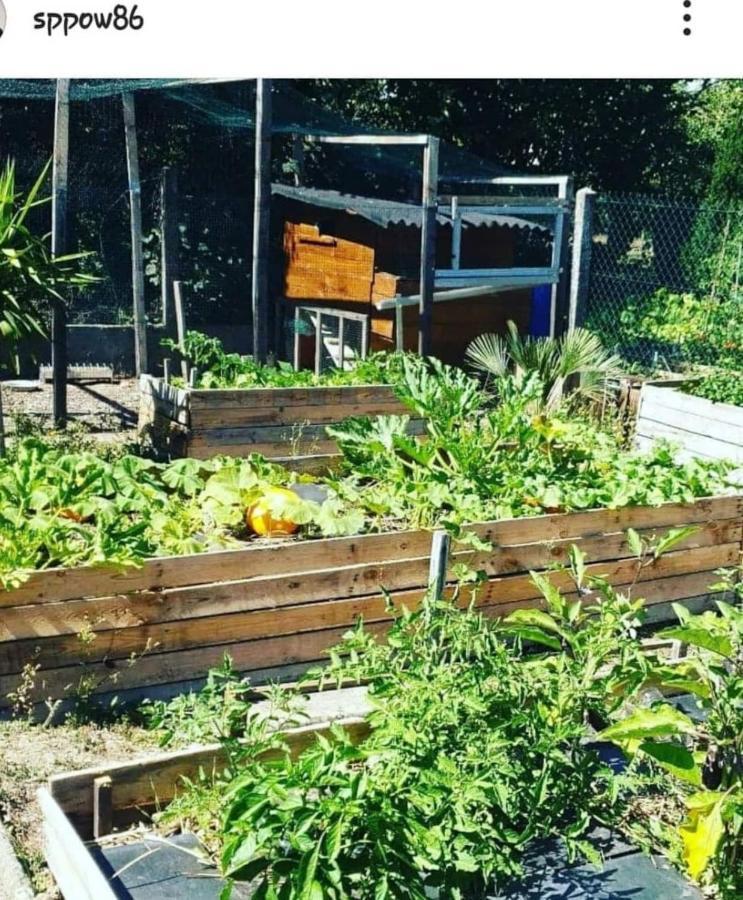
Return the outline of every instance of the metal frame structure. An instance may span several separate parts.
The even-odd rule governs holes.
[[[309,142],[325,144],[406,146],[414,145],[422,147],[421,220],[420,290],[412,304],[419,306],[419,330],[418,347],[420,355],[430,355],[432,342],[432,326],[435,279],[436,222],[438,196],[438,172],[439,138],[432,135],[423,134],[379,135],[362,134],[358,135],[324,135],[306,134],[302,137]]]
[[[303,314],[307,314],[313,318],[315,342],[315,358],[314,369],[316,376],[322,374],[321,370],[322,352],[322,318],[329,318],[338,319],[338,329],[339,357],[337,361],[337,367],[343,371],[345,362],[345,345],[344,338],[346,321],[360,322],[361,326],[361,359],[366,359],[368,354],[369,338],[369,315],[367,314],[329,308],[303,305],[295,307],[293,363],[296,370],[300,369],[300,352],[299,348],[300,336],[299,322]]]
[[[573,179],[569,176],[505,176],[483,179],[463,179],[457,183],[470,185],[541,186],[555,189],[554,197],[499,197],[458,193],[439,197],[437,209],[450,213],[452,220],[452,248],[450,268],[434,270],[434,302],[446,302],[548,284],[552,286],[550,313],[550,332],[552,336],[563,331],[564,304],[568,294],[567,271],[569,232],[566,221],[571,214],[573,203]],[[477,269],[460,268],[462,231],[462,215],[468,212],[477,212],[498,215],[539,215],[553,217],[553,237],[552,258],[549,267]],[[379,310],[396,309],[396,346],[402,350],[402,309],[419,303],[419,296],[397,296],[378,304]]]

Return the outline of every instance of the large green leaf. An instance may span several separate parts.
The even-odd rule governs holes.
[[[641,740],[685,734],[692,734],[697,731],[693,721],[683,713],[669,705],[665,704],[656,707],[639,709],[623,720],[610,726],[598,734],[600,738],[611,741],[620,742],[631,740]]]
[[[702,787],[702,773],[694,758],[693,754],[683,745],[672,742],[664,742],[646,741],[641,744],[639,749],[652,758],[667,771],[678,778],[697,787]]]
[[[661,634],[661,636],[676,640],[714,653],[729,659],[733,653],[733,646],[730,638],[723,634],[715,633],[711,630],[700,625],[691,624],[681,625],[666,629]]]

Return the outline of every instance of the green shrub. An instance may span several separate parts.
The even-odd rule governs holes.
[[[743,407],[743,371],[719,371],[684,386],[683,391],[691,395],[701,397],[716,403],[725,403]]]
[[[566,844],[570,857],[583,854],[597,861],[597,854],[583,838],[593,822],[611,823],[619,800],[612,771],[587,744],[589,715],[616,709],[622,692],[629,693],[643,681],[646,664],[633,637],[641,604],[615,594],[606,584],[584,580],[582,555],[574,550],[572,572],[578,591],[599,590],[601,602],[589,607],[561,596],[543,579],[546,611],[523,610],[498,623],[477,612],[428,597],[417,613],[400,609],[386,644],[379,643],[360,624],[333,652],[323,683],[367,682],[374,708],[369,717],[370,735],[357,744],[338,726],[294,758],[279,736],[268,739],[264,719],[247,721],[243,743],[224,742],[230,759],[226,775],[186,786],[184,795],[159,819],[164,827],[196,827],[230,881],[252,882],[256,898],[378,900],[423,900],[427,897],[481,899],[492,886],[521,873],[521,855],[532,841],[556,835]],[[521,641],[535,642],[561,654],[525,654]],[[269,747],[274,751],[271,761],[256,756]]]
[[[631,299],[624,306],[619,317],[619,326],[610,343],[616,342],[618,333],[622,344],[629,345],[636,343],[649,345],[665,363],[672,366],[682,363],[696,363],[743,369],[743,306],[740,300],[708,297],[691,293],[678,293],[663,288],[650,295]]]
[[[399,375],[403,354],[378,353],[358,362],[350,369],[334,369],[317,377],[311,370],[295,370],[291,364],[282,362],[272,365],[262,365],[255,362],[252,357],[233,353],[227,353],[219,339],[209,337],[199,332],[190,331],[185,334],[183,358],[197,371],[196,387],[204,389],[266,387],[306,387],[326,385],[392,384]],[[178,353],[178,345],[169,338],[162,341],[164,347]]]

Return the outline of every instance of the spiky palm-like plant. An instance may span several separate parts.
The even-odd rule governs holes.
[[[472,368],[486,375],[498,378],[513,372],[524,375],[535,374],[543,385],[542,401],[546,411],[551,411],[559,406],[568,388],[570,393],[590,397],[599,396],[607,378],[617,375],[621,369],[619,357],[607,352],[596,335],[588,330],[579,328],[559,338],[543,338],[521,337],[514,322],[508,321],[508,335],[483,334],[472,342],[466,352],[466,359]]]
[[[45,334],[45,314],[50,302],[64,302],[64,291],[72,286],[84,286],[96,281],[96,277],[80,271],[77,263],[86,253],[52,257],[48,236],[35,233],[27,223],[31,210],[49,202],[50,198],[43,198],[39,196],[48,174],[48,163],[35,183],[24,197],[17,189],[14,163],[10,159],[0,173],[0,351],[13,350],[18,340],[33,333]]]

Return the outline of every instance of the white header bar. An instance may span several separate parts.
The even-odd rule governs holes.
[[[490,0],[458,0],[453,4],[427,0],[377,0],[367,3],[342,0],[262,2],[235,0],[149,0],[117,3],[106,0],[0,0],[8,14],[0,46],[0,77],[184,77],[251,78],[259,75],[277,77],[645,77],[743,77],[743,2],[739,0]]]

